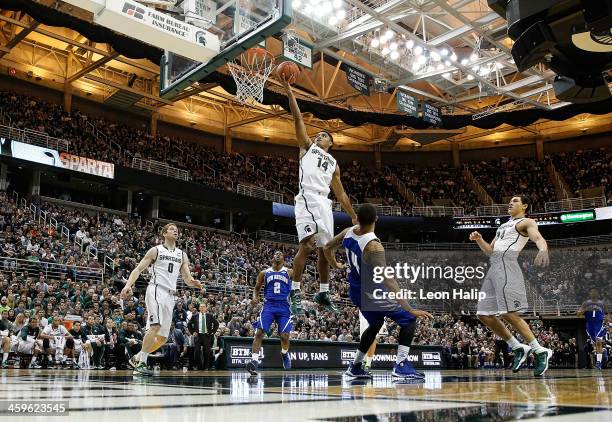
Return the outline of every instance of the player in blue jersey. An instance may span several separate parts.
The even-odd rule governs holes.
[[[392,377],[422,382],[425,376],[414,369],[409,359],[409,349],[414,336],[417,318],[429,318],[433,316],[427,312],[412,308],[405,299],[376,299],[371,288],[381,289],[387,292],[399,292],[399,287],[395,279],[384,276],[381,284],[374,284],[373,271],[375,267],[386,268],[386,261],[384,248],[375,234],[376,210],[371,204],[362,204],[357,213],[358,225],[346,229],[327,243],[324,249],[328,262],[335,268],[343,268],[335,259],[335,251],[342,245],[346,250],[348,266],[349,297],[360,310],[369,325],[361,336],[359,347],[353,362],[346,371],[346,375],[353,378],[368,378],[372,376],[364,369],[363,364],[367,353],[384,323],[385,317],[395,321],[400,327],[398,352],[396,362],[392,372]]]
[[[259,300],[259,292],[264,286],[264,304],[254,328],[257,328],[252,347],[252,360],[245,366],[251,374],[256,376],[259,362],[259,354],[265,333],[269,332],[272,322],[276,321],[281,343],[281,355],[284,369],[291,369],[291,361],[288,354],[289,344],[289,335],[292,328],[290,304],[289,297],[291,293],[293,270],[285,267],[285,258],[283,252],[277,250],[273,256],[272,266],[259,273],[254,290],[251,305],[257,304]]]
[[[600,297],[598,288],[592,288],[590,291],[590,299],[584,302],[578,311],[578,315],[584,315],[586,323],[586,331],[591,342],[595,344],[596,356],[596,369],[602,369],[603,345],[603,340],[606,336],[605,318],[608,312],[607,307],[604,302]]]

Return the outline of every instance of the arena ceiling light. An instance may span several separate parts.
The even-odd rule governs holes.
[[[346,23],[347,14],[342,0],[293,0],[292,5],[294,12],[299,12],[305,16],[330,26],[339,27]]]

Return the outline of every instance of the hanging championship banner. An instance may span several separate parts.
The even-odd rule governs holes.
[[[425,122],[429,123],[434,126],[440,126],[442,122],[441,110],[437,107],[423,101],[422,106],[423,117],[422,117]]]
[[[283,48],[282,55],[287,59],[307,68],[312,69],[312,46],[297,37],[290,34],[286,34],[283,38]]]
[[[354,68],[347,66],[346,69],[346,75],[348,83],[354,88],[360,92],[365,95],[370,95],[370,87],[371,77],[368,75]]]
[[[396,96],[396,102],[398,110],[406,113],[410,116],[414,117],[418,117],[418,101],[413,97],[405,93],[398,89]]]

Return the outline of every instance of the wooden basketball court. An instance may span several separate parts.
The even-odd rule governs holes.
[[[494,420],[537,419],[595,421],[612,420],[612,372],[583,370],[549,370],[544,378],[536,379],[527,371],[516,374],[500,370],[428,371],[425,384],[395,384],[387,371],[374,371],[374,379],[369,381],[346,381],[340,371],[281,372],[272,370],[251,378],[243,371],[188,372],[164,372],[153,378],[136,378],[128,371],[6,370],[0,374],[0,400],[6,403],[22,400],[68,401],[69,418],[99,422],[128,420],[159,421],[215,421],[228,420],[263,421],[277,420],[284,421],[335,420],[340,421],[383,420],[420,421],[449,420]],[[28,415],[27,420],[42,420],[49,417]]]

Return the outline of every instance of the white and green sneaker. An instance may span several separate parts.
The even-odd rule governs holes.
[[[528,357],[531,351],[531,347],[522,343],[521,345],[513,349],[514,354],[514,358],[512,368],[512,372],[515,373],[519,371],[522,365]]]
[[[549,361],[553,355],[553,350],[546,348],[541,348],[538,352],[534,352],[535,358],[534,372],[534,376],[542,376],[547,370],[549,365]]]
[[[148,367],[145,363],[141,362],[139,362],[133,371],[133,375],[152,376],[154,375],[154,372],[150,369]]]

